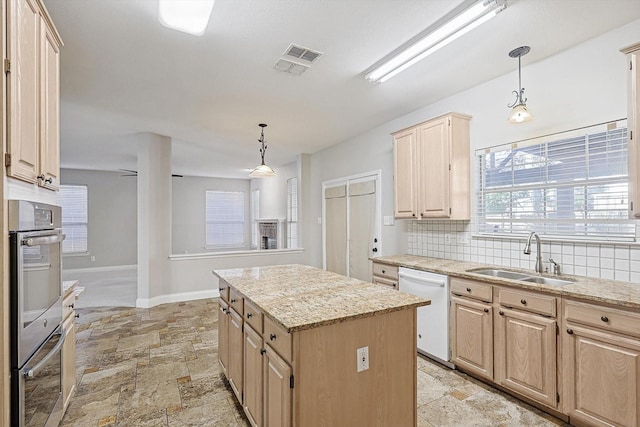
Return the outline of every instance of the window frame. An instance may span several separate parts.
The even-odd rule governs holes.
[[[212,250],[222,250],[242,248],[246,248],[246,232],[245,228],[246,224],[246,191],[222,190],[205,190],[205,197],[204,222],[205,228],[204,233],[205,245],[205,249]],[[242,221],[236,221],[230,220],[224,221],[209,221],[208,211],[210,207],[208,203],[210,193],[213,197],[216,194],[229,194],[240,195],[239,199],[241,202]],[[241,233],[242,239],[231,243],[221,243],[211,242],[208,240],[210,224],[220,224],[224,225],[235,224],[240,224]],[[215,235],[215,230],[212,230],[212,235]]]
[[[632,243],[636,241],[637,228],[633,220],[628,219],[628,202],[627,129],[626,120],[610,122],[483,149],[476,150],[476,170],[477,187],[476,222],[478,235],[484,237],[507,238],[522,237],[533,231],[551,240],[591,241],[605,243]],[[614,202],[605,200],[606,209],[596,209],[598,199],[602,204],[604,186],[616,197],[611,200],[620,200],[620,206],[614,206]],[[505,199],[506,206],[503,210],[486,208],[488,196]],[[591,174],[592,168],[616,171],[606,175]],[[504,160],[499,166],[486,160],[489,155],[495,160],[501,155]],[[525,206],[536,198],[539,204],[537,208]],[[519,162],[515,159],[519,154],[530,158]],[[605,156],[592,149],[603,146]],[[581,205],[578,189],[585,191]],[[503,174],[508,178],[510,172],[511,179],[497,179],[498,175]],[[576,171],[584,175],[576,178]],[[579,168],[571,167],[583,165],[584,171]],[[520,203],[520,209],[513,208]]]
[[[287,179],[287,215],[286,220],[287,242],[286,249],[297,249],[299,246],[299,200],[298,181],[298,177],[294,177]],[[292,231],[295,226],[295,247],[293,246],[292,235]],[[295,207],[293,201],[293,193],[291,190],[295,187]],[[293,214],[291,213],[295,212],[295,219]]]
[[[62,211],[62,216],[61,220],[63,233],[65,236],[65,240],[63,240],[61,248],[62,248],[61,252],[63,256],[72,256],[85,255],[89,253],[89,196],[88,185],[84,184],[61,184],[58,191],[58,204],[61,205]],[[69,207],[63,206],[60,196],[61,192],[62,192],[73,187],[84,189],[84,214],[86,218],[86,221],[65,221],[65,212],[68,212]],[[71,244],[74,248],[76,240],[73,233],[68,230],[68,226],[79,227],[77,226],[84,227],[85,231],[84,245],[82,248],[82,242],[78,243],[81,247],[77,250],[64,250]]]

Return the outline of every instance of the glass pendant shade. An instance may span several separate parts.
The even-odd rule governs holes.
[[[271,177],[276,176],[275,172],[272,168],[267,165],[263,163],[251,171],[249,175],[250,177],[257,178]]]
[[[532,115],[527,108],[525,104],[519,104],[514,106],[510,115],[508,119],[508,124],[518,124],[528,122],[534,120]]]

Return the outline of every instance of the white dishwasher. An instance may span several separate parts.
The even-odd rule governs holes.
[[[432,300],[431,305],[417,308],[417,350],[421,353],[438,361],[452,368],[453,366],[450,362],[449,329],[449,281],[448,276],[401,267],[399,271],[399,290],[411,294]]]

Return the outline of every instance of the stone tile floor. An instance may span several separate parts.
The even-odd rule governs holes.
[[[249,426],[220,370],[217,361],[217,318],[218,308],[216,300],[208,299],[181,303],[166,304],[149,309],[123,308],[93,308],[77,309],[81,316],[77,322],[77,388],[62,423],[61,427],[81,427],[212,426]],[[418,357],[418,426],[547,426],[564,425],[562,422],[463,374]]]

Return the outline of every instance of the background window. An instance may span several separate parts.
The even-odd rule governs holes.
[[[84,185],[61,185],[58,194],[58,203],[62,209],[62,226],[63,234],[66,236],[62,243],[62,251],[67,254],[72,253],[86,253],[88,249],[87,239],[88,235],[88,188]]]
[[[574,131],[568,136],[558,135],[546,142],[514,148],[493,149],[479,155],[479,198],[478,215],[479,232],[494,234],[522,234],[532,231],[549,236],[583,238],[603,240],[635,240],[635,224],[628,217],[627,130],[625,126],[612,129],[594,127],[583,130],[578,136]]]
[[[251,192],[251,216],[252,238],[252,248],[258,248],[258,223],[257,221],[260,217],[260,190],[256,189]]]
[[[298,193],[297,189],[298,179],[296,178],[287,179],[287,248],[298,248]]]
[[[244,246],[244,224],[245,220],[244,197],[244,192],[206,191],[206,231],[205,246],[212,248],[223,248],[240,247]]]

